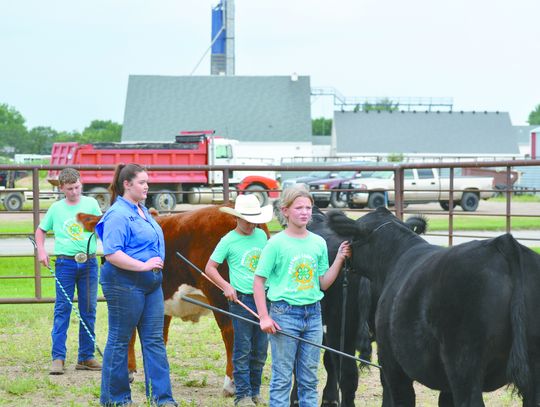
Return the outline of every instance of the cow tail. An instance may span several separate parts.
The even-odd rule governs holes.
[[[507,369],[507,377],[515,386],[519,395],[525,399],[530,399],[531,391],[531,385],[533,382],[529,363],[526,322],[527,324],[527,312],[525,298],[524,279],[525,281],[522,256],[522,249],[518,243],[511,235],[507,234],[497,240],[498,244],[497,246],[504,256],[509,264],[513,285],[510,308],[510,313],[512,333],[512,341]]]

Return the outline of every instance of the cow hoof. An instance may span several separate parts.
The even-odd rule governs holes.
[[[226,375],[224,379],[223,390],[223,396],[227,397],[231,397],[235,395],[236,388],[233,380],[227,376]]]
[[[133,383],[134,379],[134,375],[135,371],[130,371],[128,375],[129,379],[129,383]]]

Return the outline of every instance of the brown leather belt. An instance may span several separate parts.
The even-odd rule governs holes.
[[[82,252],[72,256],[68,255],[56,255],[56,258],[67,259],[74,260],[78,263],[85,263],[87,260],[92,259],[96,257],[96,254],[87,254]]]

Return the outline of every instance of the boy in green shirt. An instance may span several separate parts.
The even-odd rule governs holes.
[[[56,277],[72,301],[77,286],[79,311],[82,318],[95,339],[94,328],[96,315],[98,268],[95,254],[96,250],[96,239],[91,237],[91,233],[84,230],[83,226],[76,219],[77,213],[87,213],[101,216],[101,211],[98,203],[94,198],[82,196],[82,186],[79,172],[72,168],[65,168],[60,172],[58,177],[60,189],[64,194],[65,198],[56,202],[50,207],[35,233],[37,248],[38,260],[46,267],[50,267],[50,260],[45,248],[46,232],[53,230],[55,237],[55,243],[54,252],[56,257],[55,268]],[[66,355],[66,341],[72,307],[56,281],[56,296],[52,334],[52,363],[50,374],[57,375],[63,374]],[[79,329],[79,345],[77,370],[101,370],[101,366],[94,357],[95,343],[83,327],[81,322]]]
[[[237,227],[222,238],[209,259],[205,269],[206,274],[221,287],[230,304],[230,311],[234,313],[258,322],[256,318],[235,301],[239,300],[256,312],[253,296],[253,287],[254,275],[261,252],[267,241],[267,234],[255,225],[269,222],[272,217],[272,209],[270,205],[261,208],[258,200],[255,195],[240,195],[236,200],[234,209],[227,207],[219,208],[224,212],[229,213],[236,217]],[[234,369],[233,376],[236,387],[235,406],[252,406],[263,403],[260,394],[260,388],[263,368],[266,360],[268,344],[267,334],[262,331],[256,326],[235,318],[232,320],[234,331],[233,360]],[[230,284],[218,273],[218,266],[226,260],[228,264],[229,270]]]

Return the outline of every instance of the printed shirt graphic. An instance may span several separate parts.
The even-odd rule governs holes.
[[[73,255],[82,252],[86,253],[87,249],[88,240],[91,236],[91,232],[84,231],[83,226],[77,221],[76,216],[79,213],[86,213],[96,215],[101,215],[101,211],[97,202],[94,198],[82,196],[80,202],[76,205],[68,205],[65,199],[54,203],[49,209],[38,227],[46,232],[52,230],[54,234],[54,254]],[[89,248],[89,253],[93,255],[96,251],[96,238],[92,237]]]
[[[220,264],[227,260],[231,285],[238,291],[245,294],[253,294],[253,286],[254,274],[258,264],[261,252],[267,241],[266,232],[256,227],[250,236],[241,235],[234,230],[231,231],[222,238],[214,250],[210,258],[214,261]]]
[[[320,288],[319,279],[328,269],[328,256],[326,243],[323,238],[310,232],[306,238],[293,238],[281,232],[271,238],[264,248],[255,274],[267,278],[268,292],[267,296],[270,301],[283,300],[292,305],[305,305],[314,303],[320,300],[324,295]]]

